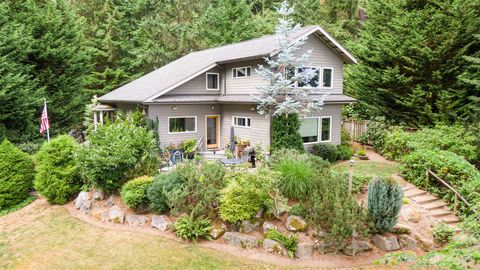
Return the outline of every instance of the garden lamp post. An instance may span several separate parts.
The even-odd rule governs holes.
[[[349,178],[348,189],[350,193],[352,193],[353,177],[353,168],[355,161],[353,158],[349,161],[350,168],[349,171]]]

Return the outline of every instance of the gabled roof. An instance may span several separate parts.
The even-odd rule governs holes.
[[[145,75],[100,97],[98,101],[105,102],[149,102],[160,96],[218,65],[231,62],[254,59],[274,55],[279,52],[276,47],[276,39],[275,35],[269,35],[258,38],[241,42],[191,53]],[[292,43],[302,38],[314,33],[318,36],[343,59],[345,63],[353,64],[357,62],[355,58],[323,29],[319,26],[309,26],[298,29],[291,37]]]
[[[200,95],[167,95],[161,96],[153,100],[152,103],[159,104],[189,104],[193,102],[197,103],[202,103],[209,104],[213,103],[226,104],[255,104],[258,102],[250,95],[242,95],[238,94],[230,95]],[[341,94],[335,93],[333,94],[327,94],[324,101],[325,104],[348,104],[357,102],[357,100],[351,97]],[[310,98],[320,98],[324,96],[319,93],[318,94],[310,95]]]

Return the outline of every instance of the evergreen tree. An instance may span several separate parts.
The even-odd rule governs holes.
[[[468,101],[463,104],[462,117],[466,121],[472,123],[480,123],[480,47],[477,47],[477,50],[473,56],[464,56],[464,59],[469,63],[467,70],[459,77],[461,81],[465,83],[468,90],[467,95]],[[480,35],[475,35],[478,40],[480,40]]]
[[[468,103],[469,89],[457,78],[469,65],[462,55],[470,55],[480,44],[472,35],[479,32],[480,22],[478,15],[480,4],[477,0],[427,1],[419,0],[379,0],[367,2],[368,19],[358,41],[353,46],[353,51],[360,61],[360,65],[350,69],[346,80],[348,91],[360,100],[371,116],[384,116],[396,122],[411,125],[428,125],[438,121],[454,122],[458,120],[464,104]]]

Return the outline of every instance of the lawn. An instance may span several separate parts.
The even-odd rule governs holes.
[[[61,206],[38,206],[34,203],[31,207],[21,210],[22,215],[0,217],[0,269],[268,269],[279,268],[249,260],[190,244],[185,244],[157,236],[128,232],[122,232],[96,227],[78,220],[70,216],[68,212]]]
[[[357,160],[354,164],[354,173],[362,174],[363,175],[376,176],[387,177],[394,173],[398,172],[398,167],[395,163],[389,162],[368,161]],[[349,170],[349,162],[342,162],[332,166],[332,170],[340,172],[344,172]]]

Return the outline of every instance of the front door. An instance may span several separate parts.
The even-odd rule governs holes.
[[[219,144],[219,116],[217,115],[213,115],[211,116],[207,116],[206,123],[206,135],[207,149],[216,148],[218,148]]]

